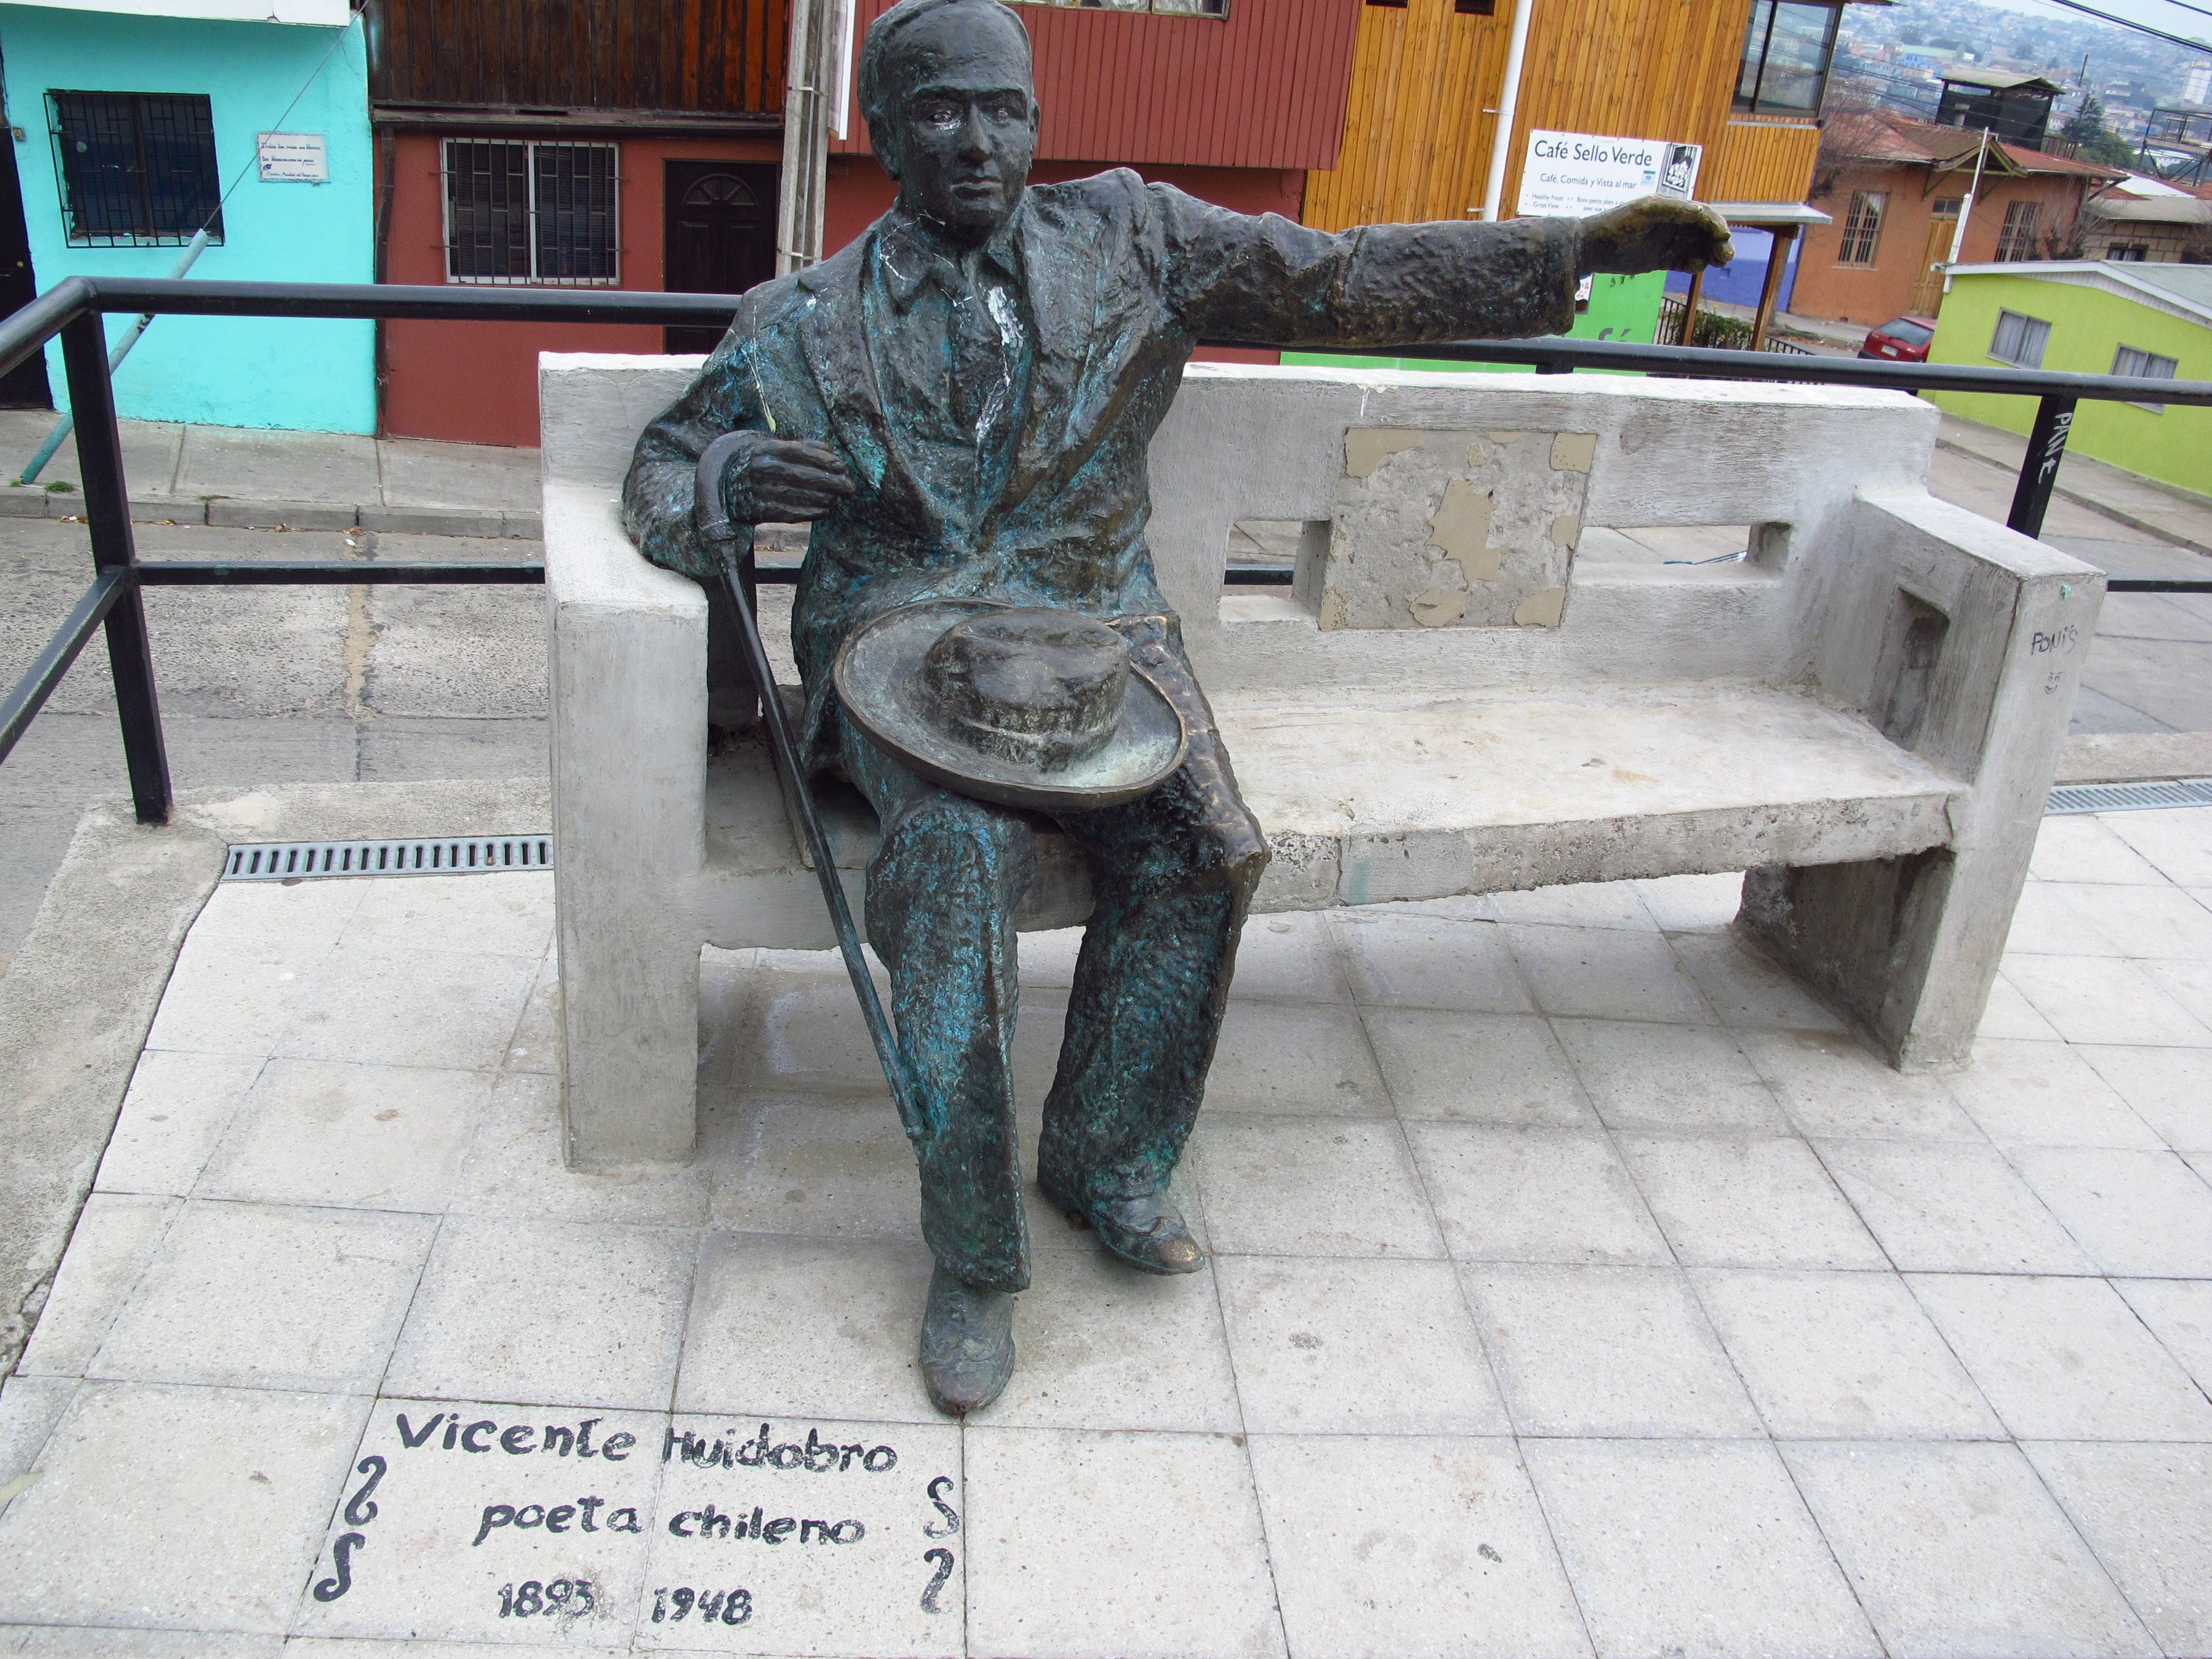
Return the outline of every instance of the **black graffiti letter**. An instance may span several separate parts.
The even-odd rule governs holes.
[[[926,1563],[933,1562],[937,1564],[934,1575],[921,1597],[921,1607],[927,1613],[936,1614],[945,1611],[937,1603],[938,1595],[951,1576],[955,1565],[955,1557],[950,1550],[938,1547],[925,1553],[923,1559]]]
[[[356,1473],[369,1476],[346,1505],[343,1516],[350,1526],[360,1527],[371,1523],[378,1515],[378,1506],[369,1498],[387,1470],[386,1461],[380,1455],[372,1455],[362,1460],[356,1467]]]
[[[945,1525],[926,1524],[922,1529],[926,1536],[932,1538],[949,1537],[959,1532],[961,1523],[958,1513],[944,1501],[939,1490],[954,1485],[953,1478],[948,1475],[941,1475],[931,1480],[927,1490],[929,1499],[944,1518]]]
[[[366,1543],[365,1534],[358,1532],[349,1532],[338,1536],[332,1547],[334,1576],[316,1584],[312,1591],[315,1600],[325,1603],[336,1601],[347,1593],[350,1587],[349,1556]]]

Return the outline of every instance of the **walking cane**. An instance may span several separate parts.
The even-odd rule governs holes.
[[[738,616],[740,637],[756,687],[780,779],[803,825],[844,961],[905,1133],[918,1146],[927,1133],[927,1124],[865,959],[830,846],[804,776],[794,739],[783,710],[739,564],[737,529],[730,522],[721,497],[720,479],[732,452],[749,434],[732,432],[710,442],[698,463],[695,505],[696,530],[714,563]]]

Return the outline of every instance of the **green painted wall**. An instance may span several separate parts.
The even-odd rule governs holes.
[[[2026,276],[1992,273],[1958,276],[1942,305],[1929,362],[2000,367],[1988,354],[2000,310],[2010,310],[2050,323],[2051,331],[2041,367],[2051,371],[2109,374],[2120,344],[2176,359],[2181,380],[2212,380],[2212,328],[2105,290]],[[2069,447],[2144,476],[2212,495],[2212,409],[2173,407],[2158,414],[2130,404],[2085,401],[2080,404],[2069,437]],[[1931,396],[1942,408],[1966,418],[2026,434],[2037,407],[2031,398],[1946,392]]]
[[[1592,295],[1587,310],[1578,314],[1568,337],[1654,343],[1666,279],[1663,272],[1631,276],[1599,275],[1594,277]],[[1475,364],[1420,359],[1417,357],[1360,357],[1285,352],[1281,360],[1286,364],[1326,367],[1347,367],[1492,372],[1527,372],[1522,366]]]
[[[88,247],[67,246],[46,94],[49,90],[207,94],[211,100],[218,177],[226,191],[223,245],[208,248],[190,274],[205,279],[364,283],[373,280],[373,163],[362,29],[190,20],[0,4],[0,36],[9,119],[24,136],[15,144],[36,277],[42,290],[70,274],[167,276],[184,250],[176,246]],[[115,376],[119,412],[140,419],[371,433],[377,420],[373,322],[363,321],[158,317]],[[264,131],[324,133],[328,143],[330,183],[262,183],[256,175],[256,134]],[[58,399],[66,388],[57,345],[49,349],[50,377]],[[132,319],[110,317],[111,337]],[[9,477],[24,458],[0,459]]]

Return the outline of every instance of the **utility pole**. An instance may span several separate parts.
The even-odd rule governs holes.
[[[823,255],[827,146],[830,137],[846,137],[852,80],[854,0],[792,0],[787,60],[784,148],[780,190],[776,267],[778,276],[818,263]]]
[[[1948,295],[1952,287],[1951,269],[1959,262],[1968,220],[1972,210],[1982,178],[1990,140],[1990,129],[1984,126],[1972,184],[1962,202],[1945,268],[1944,293]]]

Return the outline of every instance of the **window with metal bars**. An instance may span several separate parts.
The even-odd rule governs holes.
[[[182,245],[206,226],[211,242],[222,242],[221,195],[210,98],[204,94],[161,94],[50,90],[46,96],[68,244],[74,246]]]
[[[1856,191],[1846,220],[1838,255],[1839,264],[1869,266],[1875,263],[1886,201],[1886,191]]]
[[[614,144],[448,138],[443,142],[448,279],[461,283],[569,286],[614,285],[619,281],[618,147]]]
[[[2032,259],[2035,254],[2039,204],[2033,201],[2015,201],[2008,204],[1996,253],[1996,262],[2014,262]]]

